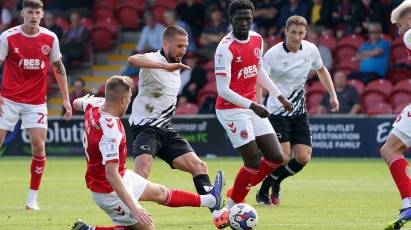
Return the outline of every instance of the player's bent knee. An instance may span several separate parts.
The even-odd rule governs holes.
[[[380,149],[380,154],[384,160],[388,163],[395,155],[397,155],[395,150],[392,145],[385,143]]]
[[[288,164],[289,160],[290,160],[290,156],[286,154],[283,154],[283,160],[282,164],[284,165]]]
[[[147,160],[149,159],[142,157],[138,157],[135,159],[134,170],[135,172],[141,176],[145,178],[148,178],[149,175],[151,170],[151,160]]]
[[[140,167],[136,167],[135,172],[141,176],[147,179],[150,173],[150,168],[146,166],[142,166]]]
[[[164,186],[163,185],[154,183],[148,182],[147,186],[143,194],[140,198],[141,201],[152,201],[161,204],[167,199],[168,189]]]
[[[259,169],[260,165],[260,161],[257,159],[253,160],[244,160],[244,166],[248,167],[249,168],[255,169]]]
[[[33,141],[31,145],[32,149],[32,152],[34,156],[40,157],[44,157],[45,155],[45,143],[42,141]]]
[[[161,204],[162,203],[166,200],[168,195],[167,196],[168,192],[168,188],[167,188],[163,185],[158,184],[156,191],[156,194],[155,195],[157,199],[157,203]]]
[[[311,159],[311,154],[309,153],[304,154],[296,155],[295,157],[298,163],[303,164],[301,165],[305,165],[308,164]]]

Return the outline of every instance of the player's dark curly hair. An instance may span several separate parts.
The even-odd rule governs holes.
[[[229,17],[231,18],[234,14],[236,10],[243,9],[250,9],[254,14],[255,9],[254,4],[249,0],[234,0],[232,1],[231,1],[228,7]]]

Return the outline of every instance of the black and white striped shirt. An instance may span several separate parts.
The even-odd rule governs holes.
[[[277,99],[270,95],[267,102],[267,107],[271,114],[282,116],[292,116],[307,113],[305,97],[305,85],[309,71],[312,69],[317,70],[323,67],[323,63],[317,47],[313,43],[303,40],[300,49],[297,53],[291,52],[288,50],[284,43],[279,43],[268,50],[263,57],[263,66],[270,76],[270,77],[280,90],[282,95],[288,98],[289,101],[293,103],[294,109],[292,112],[287,112],[282,105]]]
[[[177,97],[180,87],[181,82],[180,75],[180,71],[170,72],[160,69],[147,69],[141,68],[139,75],[139,92],[134,101],[132,107],[132,112],[129,119],[130,125],[134,125],[151,126],[161,128],[171,128],[171,120],[175,112]],[[162,51],[143,54],[152,61],[167,63],[167,60]]]

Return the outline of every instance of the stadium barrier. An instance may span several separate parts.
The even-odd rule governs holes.
[[[376,117],[360,116],[356,117],[342,116],[323,116],[310,118],[310,125],[312,130],[313,150],[313,156],[330,157],[377,157],[379,148],[385,141],[391,129],[391,125],[394,120],[393,116]],[[237,156],[225,132],[214,115],[197,115],[195,116],[181,116],[177,117],[173,120],[174,128],[180,132],[192,145],[198,155],[211,157],[218,156]],[[83,156],[82,135],[84,123],[81,116],[76,116],[70,121],[65,121],[61,118],[56,118],[50,117],[48,123],[49,127],[46,144],[46,151],[48,156]],[[3,146],[0,151],[0,155],[14,156],[19,155],[30,155],[31,153],[28,135],[26,131],[20,130],[20,124],[18,124],[13,132],[9,133]],[[129,126],[126,118],[124,118],[123,123],[127,132]],[[132,140],[128,140],[128,148],[130,152],[132,148]]]

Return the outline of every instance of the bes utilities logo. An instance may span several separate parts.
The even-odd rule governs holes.
[[[257,74],[257,66],[255,65],[251,65],[246,67],[245,67],[238,72],[237,79],[240,79],[242,75],[243,77],[244,75],[244,79],[255,77]]]
[[[26,70],[35,70],[44,69],[45,65],[44,61],[39,59],[20,59],[18,65],[20,67],[21,67]]]

